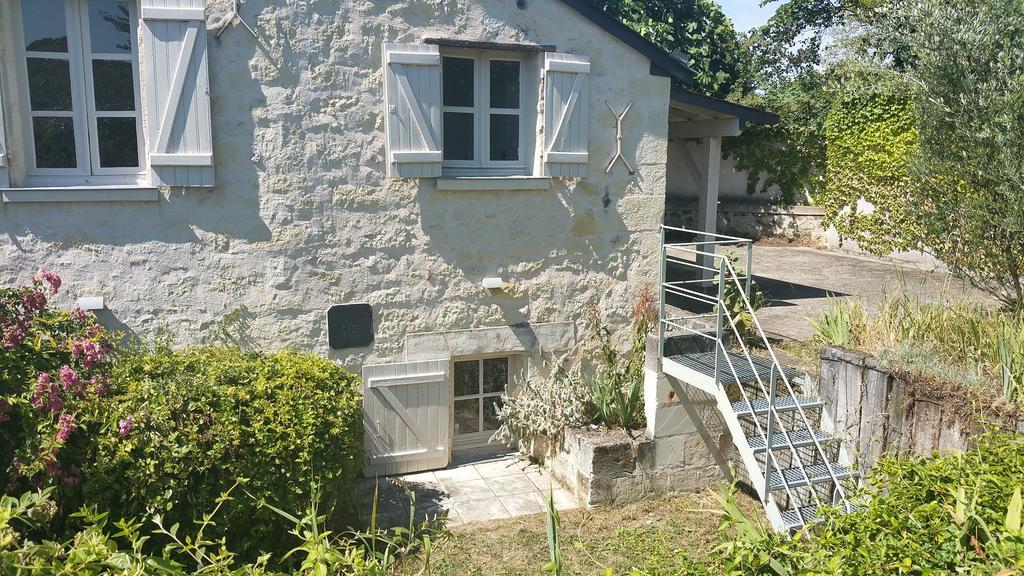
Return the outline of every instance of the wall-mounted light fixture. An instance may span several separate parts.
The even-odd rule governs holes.
[[[504,282],[502,278],[498,277],[488,277],[483,279],[482,283],[485,288],[490,289],[500,289],[504,286]]]
[[[86,297],[82,297],[77,300],[77,304],[79,308],[85,311],[92,311],[101,310],[105,308],[104,296],[88,296]]]

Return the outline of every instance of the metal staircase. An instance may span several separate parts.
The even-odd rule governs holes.
[[[750,486],[756,491],[774,529],[781,532],[798,530],[817,520],[819,507],[826,504],[852,510],[845,485],[856,477],[848,454],[832,433],[832,423],[806,374],[780,363],[750,304],[752,241],[740,238],[665,226],[662,230],[659,348],[663,372],[712,396],[737,449]],[[732,261],[738,251],[747,258],[745,271],[738,272]],[[742,324],[747,323],[747,334],[741,334]]]

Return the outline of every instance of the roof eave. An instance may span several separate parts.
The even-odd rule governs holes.
[[[737,117],[743,124],[775,125],[781,120],[774,114],[728,101],[723,99],[703,95],[679,88],[673,88],[671,92],[671,101],[706,109],[725,115]]]
[[[596,24],[607,32],[649,59],[651,63],[650,71],[652,75],[665,76],[677,79],[688,85],[695,85],[694,71],[688,66],[604,11],[590,0],[561,0],[567,5]]]

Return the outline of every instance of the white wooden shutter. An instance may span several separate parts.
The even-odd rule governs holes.
[[[156,185],[209,187],[214,185],[207,54],[207,32],[205,22],[205,0],[142,0],[141,18],[143,23],[142,54],[141,62],[147,97],[147,142],[152,183]]]
[[[10,187],[10,181],[8,168],[9,164],[9,156],[6,139],[4,122],[5,122],[3,95],[3,84],[0,82],[0,188]]]
[[[449,421],[450,388],[448,380],[448,358],[405,363],[364,366],[362,372],[364,388],[365,476],[376,476],[398,474],[447,467],[450,452]]]
[[[545,92],[544,113],[545,135],[544,164],[545,175],[560,177],[583,177],[587,176],[588,160],[589,85],[590,64],[588,57],[561,53],[545,53]]]
[[[384,43],[383,48],[385,124],[387,151],[387,172],[389,176],[406,178],[427,177],[437,177],[441,176],[442,150],[441,119],[441,60],[438,45]]]

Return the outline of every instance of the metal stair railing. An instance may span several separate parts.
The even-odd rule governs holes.
[[[819,454],[834,487],[833,503],[841,499],[847,511],[853,509],[825,450],[818,438],[804,409],[796,399],[797,395],[783,367],[777,358],[750,302],[752,242],[741,238],[666,226],[662,228],[662,283],[659,306],[659,353],[664,354],[664,333],[666,325],[709,338],[706,333],[680,322],[715,317],[715,355],[714,378],[717,386],[722,384],[721,360],[724,359],[751,414],[755,413],[752,401],[738,375],[724,342],[723,329],[726,320],[758,387],[767,400],[767,432],[756,417],[752,418],[756,432],[763,439],[765,448],[764,495],[766,505],[771,499],[771,476],[773,465],[779,472],[778,477],[791,502],[797,502],[792,493],[790,483],[773,452],[776,421],[780,426],[780,433],[814,500],[820,505],[821,501],[814,489],[803,460],[799,455],[777,410],[776,403],[779,397],[777,383],[781,378],[786,393],[781,397],[789,397],[814,447],[815,454]],[[764,381],[737,326],[739,314],[749,314],[753,328],[770,357],[771,363],[768,386]],[[708,278],[668,282],[666,274],[668,263],[678,264],[697,271],[699,277],[706,271],[717,272],[718,293],[716,298],[702,292],[685,288],[686,284],[701,283],[707,287]],[[665,316],[665,292],[716,307],[716,313],[669,318]],[[712,249],[729,244],[746,246],[748,267],[742,277],[737,273],[728,256],[704,250],[707,245]],[[733,283],[743,301],[743,308],[735,317],[725,304],[724,292],[727,283]],[[666,230],[703,237],[703,241],[668,243],[664,242]],[[694,255],[694,261],[670,257],[669,250]],[[701,264],[701,260],[718,263],[714,268]],[[798,512],[801,522],[804,517]]]
[[[753,403],[743,384],[725,346],[723,335],[723,319],[727,318],[736,339],[741,340],[735,319],[724,303],[724,294],[726,271],[722,263],[728,264],[728,256],[709,253],[677,244],[668,244],[665,248],[671,247],[694,255],[710,257],[719,261],[718,297],[714,298],[695,291],[686,290],[683,292],[705,303],[716,305],[716,327],[714,340],[716,349],[714,377],[716,383],[722,384],[722,360],[724,359],[748,408],[753,412]],[[772,501],[771,478],[772,467],[782,470],[773,449],[773,421],[780,418],[771,396],[765,386],[751,356],[744,349],[744,354],[755,380],[765,397],[769,399],[769,414],[768,431],[766,432],[757,418],[752,418],[756,432],[762,439],[766,447],[763,493],[764,504]],[[810,486],[811,482],[801,459],[784,427],[781,432],[792,457],[801,473],[805,485]],[[797,501],[788,478],[780,472],[779,477],[790,501]],[[822,504],[816,492],[811,490],[812,496],[818,504]],[[738,283],[738,275],[730,267],[731,275]],[[674,293],[672,284],[677,283],[669,283],[668,292]],[[688,264],[687,261],[675,260],[675,262]],[[689,330],[694,333],[706,336],[698,331]],[[708,269],[699,265],[695,268]]]

